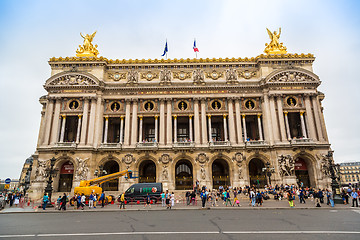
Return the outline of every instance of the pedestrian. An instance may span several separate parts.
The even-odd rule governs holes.
[[[327,189],[326,190],[327,194],[327,198],[330,203],[331,207],[334,207],[334,204],[333,193]]]
[[[320,196],[319,192],[316,190],[314,190],[314,194],[312,195],[314,195],[315,203],[316,207],[321,207]]]
[[[257,191],[256,198],[256,203],[258,207],[259,205],[262,206],[262,200],[263,202],[262,198],[263,199],[262,193],[259,191]]]
[[[288,190],[287,194],[289,205],[292,209],[294,206],[294,197],[291,190]]]
[[[355,207],[355,203],[356,203],[356,207],[358,207],[358,194],[356,190],[354,189],[356,188],[354,188],[351,193],[350,195],[352,199],[352,207]]]
[[[149,193],[147,193],[145,200],[145,204],[144,208],[146,208],[146,206],[150,206],[148,207],[151,208],[150,202],[151,204],[151,199]]]
[[[45,193],[43,197],[43,210],[45,210],[48,202],[49,200],[48,193]]]
[[[186,204],[189,205],[190,205],[190,192],[188,191],[186,191],[186,196],[185,194],[186,200]]]
[[[304,197],[304,189],[302,189],[304,188],[300,189],[299,193],[300,191],[299,196],[300,204],[303,203],[305,204],[306,203]]]
[[[171,203],[171,207],[174,207],[175,200],[175,196],[173,191],[171,194],[171,199],[170,197]]]
[[[200,195],[202,202],[202,208],[205,208],[206,201],[207,199],[207,195],[205,191],[206,190],[202,190],[201,194]]]
[[[19,193],[16,193],[15,197],[14,195],[14,204],[16,208],[20,202],[20,197]]]
[[[251,206],[254,207],[256,202],[256,195],[253,189],[251,189],[250,192],[249,196],[250,195],[251,202]]]
[[[84,209],[85,204],[86,206],[86,198],[84,194],[85,193],[82,193],[80,202],[82,209],[83,211]]]
[[[13,193],[9,193],[9,197],[10,207],[12,207],[14,202],[14,194]]]
[[[192,191],[191,196],[191,200],[193,207],[196,203],[196,195],[195,191]]]
[[[348,204],[346,202],[346,193],[344,189],[343,189],[341,193],[341,195],[344,205]]]
[[[93,208],[94,198],[94,193],[92,192],[89,197],[89,209]]]
[[[76,198],[77,204],[77,208],[78,210],[81,206],[81,196],[79,193]]]
[[[103,208],[105,205],[105,194],[103,190],[99,200],[101,201],[101,207]]]
[[[236,197],[235,195],[234,200],[233,206],[235,206],[236,203],[238,207],[242,206],[240,204],[240,202],[237,195]]]
[[[171,209],[170,200],[170,195],[168,191],[169,190],[166,190],[165,199],[166,207],[167,205],[166,209]]]
[[[119,207],[121,210],[122,206],[124,210],[125,208],[125,192],[123,192],[120,197],[120,205]]]
[[[94,192],[93,199],[94,208],[96,208],[98,195],[95,193]]]
[[[166,205],[165,193],[163,191],[161,194],[162,207],[165,207]]]
[[[60,208],[59,210],[63,209],[65,212],[66,208],[66,205],[68,201],[67,196],[64,192],[62,199],[61,197]]]
[[[217,204],[217,200],[218,196],[217,195],[217,191],[214,189],[213,188],[211,195],[212,201],[212,205],[213,207],[218,206]]]
[[[57,200],[57,209],[60,210],[61,208],[61,201],[62,197],[60,195]]]
[[[229,202],[230,206],[232,206],[232,204],[230,194],[230,190],[227,190],[226,193],[226,205],[225,203],[226,207]]]

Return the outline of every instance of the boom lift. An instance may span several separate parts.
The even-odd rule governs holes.
[[[83,194],[87,196],[94,192],[96,194],[101,194],[102,192],[102,188],[95,185],[101,185],[101,184],[114,179],[118,178],[122,176],[125,176],[125,178],[136,178],[139,176],[136,176],[136,172],[126,169],[128,170],[121,171],[96,178],[89,180],[82,180],[80,183],[79,187],[75,187],[74,192],[74,194]]]

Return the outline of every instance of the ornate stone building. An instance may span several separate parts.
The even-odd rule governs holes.
[[[58,171],[53,184],[55,192],[70,192],[83,179],[90,179],[100,174],[111,173],[126,169],[139,171],[140,178],[127,180],[123,178],[104,184],[105,191],[122,191],[135,182],[162,182],[165,189],[174,190],[191,189],[196,180],[211,188],[228,185],[235,187],[259,183],[263,187],[268,181],[262,171],[268,161],[275,170],[271,177],[271,184],[303,182],[305,186],[327,187],[329,183],[327,164],[324,157],[330,149],[321,103],[325,95],[316,89],[322,83],[311,67],[315,59],[312,54],[268,54],[251,58],[147,60],[112,60],[94,55],[50,59],[51,76],[43,85],[48,94],[40,98],[42,113],[38,142],[36,150],[30,192],[38,198],[42,193],[46,183],[46,169],[52,156],[57,159],[55,167]]]

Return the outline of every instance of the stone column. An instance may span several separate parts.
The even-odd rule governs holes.
[[[88,137],[87,142],[88,145],[92,145],[94,141],[95,127],[96,108],[96,99],[94,96],[91,100],[90,114],[89,123]]]
[[[57,98],[56,100],[54,113],[52,127],[51,134],[51,138],[50,145],[54,145],[58,140],[59,136],[59,131],[58,133],[59,127],[60,112],[61,104],[61,98]]]
[[[53,102],[52,98],[49,98],[47,103],[45,115],[45,131],[43,140],[42,144],[44,145],[48,145],[50,140],[51,125],[51,121],[53,117],[54,105],[54,100]]]
[[[276,114],[275,101],[273,93],[271,96],[270,94],[270,102],[269,100],[270,106],[270,112],[272,125],[271,129],[273,130],[274,137],[274,141],[277,142],[281,141],[280,140],[279,132],[279,128]]]
[[[200,138],[201,140],[200,133],[200,128],[199,111],[199,102],[196,98],[194,101],[194,128],[195,140],[195,144],[199,145],[200,143]]]
[[[107,116],[103,117],[105,118],[105,125],[104,129],[105,127],[104,132],[103,143],[107,143],[108,133],[108,121],[109,117]]]
[[[130,100],[126,100],[125,118],[125,125],[124,144],[125,146],[129,146],[130,144],[130,118],[131,104]]]
[[[242,130],[241,121],[240,104],[240,99],[235,99],[235,105],[236,121],[236,126],[237,142],[239,143],[243,143]],[[230,131],[232,131],[231,129]]]
[[[44,130],[45,124],[45,116],[46,110],[47,109],[43,110],[44,106],[43,107],[41,113],[40,128],[38,133],[37,146],[36,144],[37,149],[41,144],[42,146],[44,135],[45,128]]]
[[[223,120],[224,134],[224,141],[228,141],[228,137],[227,122],[227,116],[225,113],[223,116]]]
[[[233,144],[231,145],[236,144],[236,135],[234,121],[233,101],[233,100],[229,98],[228,99],[228,114],[229,116],[228,121],[229,129],[230,143]]]
[[[317,134],[319,138],[319,141],[324,141],[323,133],[321,123],[320,115],[319,106],[316,96],[312,96],[312,102],[314,113],[316,126]]]
[[[64,142],[65,127],[66,125],[66,115],[62,115],[62,123],[61,128],[60,141],[61,143]]]
[[[166,132],[165,125],[165,106],[164,99],[160,99],[160,135],[159,144],[161,145],[165,145],[165,130]]]
[[[271,118],[269,108],[269,102],[268,95],[266,94],[264,94],[263,100],[264,100],[262,108],[263,108],[263,117],[264,127],[265,139],[269,141],[270,145],[273,145],[274,143],[273,133],[272,129]]]
[[[300,116],[301,124],[302,134],[304,138],[307,138],[306,130],[305,126],[304,117],[303,118],[304,111],[300,111]]]
[[[78,115],[78,123],[77,130],[76,143],[78,144],[80,141],[80,133],[81,129],[82,115]]]
[[[263,141],[262,125],[261,120],[261,114],[257,114],[258,122],[259,139],[261,141]]]
[[[103,120],[104,104],[103,100],[101,96],[98,96],[97,99],[96,107],[95,126],[95,133],[93,146],[96,148],[97,148],[102,141],[102,139],[101,139],[103,135],[102,133],[103,129]]]
[[[177,141],[177,117],[178,116],[174,115],[174,141],[172,142],[176,143]]]
[[[155,115],[155,140],[157,143],[159,139],[158,138],[158,117],[159,116]]]
[[[247,137],[246,122],[246,118],[245,120],[246,115],[244,114],[242,114],[242,122],[243,124],[244,138],[245,143],[247,141]]]
[[[166,135],[166,143],[167,145],[171,145],[172,143],[172,99],[167,99],[167,114]]]
[[[90,99],[86,98],[84,100],[83,114],[83,118],[81,122],[82,122],[81,129],[80,141],[80,145],[85,145],[86,141],[86,137],[88,120],[89,104],[89,100]]]
[[[121,143],[122,145],[123,141],[123,132],[124,120],[124,116],[120,116],[120,121],[121,119],[120,124],[120,132],[119,143]]]
[[[192,115],[189,115],[189,137],[191,142],[193,142],[193,134],[192,119]]]
[[[291,140],[291,136],[289,124],[288,117],[288,112],[286,111],[284,112],[285,118],[285,123],[286,127],[287,135],[289,141]]]
[[[208,114],[208,133],[209,137],[208,141],[211,142],[213,142],[211,131],[211,116],[212,115]]]
[[[280,129],[281,137],[281,141],[284,142],[287,140],[286,135],[286,131],[285,127],[284,118],[282,102],[282,97],[280,94],[277,98],[277,102],[278,114]]]
[[[137,100],[134,100],[133,103],[132,117],[131,136],[131,145],[134,146],[136,145],[137,141],[137,115],[138,105]]]
[[[202,137],[202,143],[203,145],[207,143],[207,133],[206,128],[207,130],[206,123],[206,99],[202,99],[201,102],[201,121]],[[212,136],[208,137],[211,138],[211,137]]]
[[[142,129],[143,131],[143,116],[139,116],[139,142],[140,144],[143,140],[142,139],[143,134]]]
[[[305,96],[305,102],[306,114],[308,125],[310,136],[311,139],[315,141],[317,140],[316,138],[315,123],[313,117],[312,110],[311,106],[310,97],[307,93]]]

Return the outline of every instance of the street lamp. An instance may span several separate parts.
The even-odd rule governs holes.
[[[328,151],[328,153],[326,156],[327,159],[329,164],[330,177],[332,180],[331,185],[334,201],[334,202],[338,204],[342,204],[343,202],[343,201],[340,195],[339,175],[339,164],[335,164],[333,158],[333,151]]]
[[[271,179],[272,173],[275,173],[275,168],[271,167],[269,162],[266,163],[264,168],[262,168],[262,172],[265,173],[265,174],[268,178],[268,183],[270,187],[271,184]]]
[[[56,177],[58,170],[53,168],[55,164],[56,160],[54,157],[50,159],[50,165],[45,171],[47,176],[49,176],[49,178],[47,182],[47,186],[45,188],[45,193],[47,193],[49,198],[49,204],[47,204],[47,207],[53,207],[53,205],[51,203],[51,198],[53,189],[52,185],[53,181],[53,177]]]

